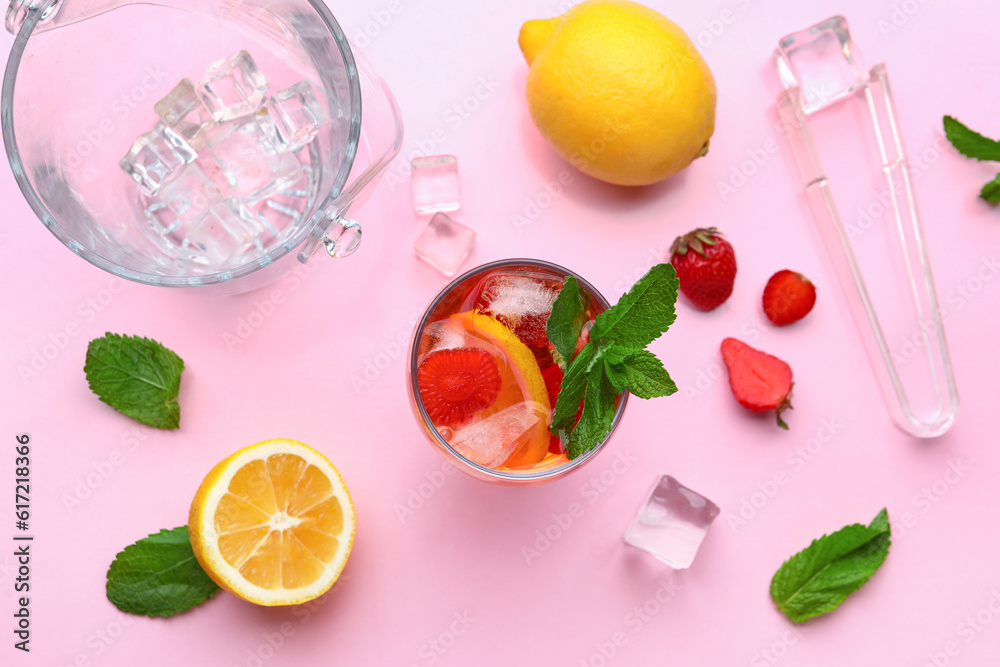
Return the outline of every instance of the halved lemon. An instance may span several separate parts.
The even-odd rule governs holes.
[[[516,468],[533,465],[543,460],[548,452],[550,434],[548,424],[551,414],[547,390],[537,362],[531,350],[504,324],[475,310],[454,314],[450,319],[463,328],[471,339],[465,342],[476,346],[476,340],[487,344],[483,348],[502,355],[497,359],[502,381],[500,393],[491,407],[477,413],[477,418],[484,418],[521,402],[530,402],[537,413],[539,420],[537,426],[524,437],[525,441],[511,455],[504,464],[502,468]]]
[[[317,597],[329,589],[342,572],[352,547],[356,528],[356,513],[347,488],[339,472],[321,453],[298,441],[276,438],[241,449],[215,466],[204,479],[192,502],[188,527],[194,555],[205,571],[222,588],[247,601],[268,606],[299,604]]]

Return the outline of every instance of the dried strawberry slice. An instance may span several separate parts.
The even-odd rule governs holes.
[[[490,406],[495,402],[500,392],[502,381],[497,363],[493,356],[484,350],[477,348],[464,347],[438,350],[427,355],[418,369],[417,379],[421,401],[435,426],[454,427],[468,420],[473,414]]]

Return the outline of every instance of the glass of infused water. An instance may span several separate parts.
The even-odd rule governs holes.
[[[546,325],[554,303],[568,276],[576,277],[584,305],[582,329],[573,355],[583,349],[595,317],[610,305],[588,281],[561,266],[534,259],[510,259],[482,265],[456,278],[432,300],[416,327],[410,349],[408,385],[412,408],[429,441],[459,469],[479,479],[508,485],[535,484],[557,479],[584,464],[600,452],[616,429],[627,403],[627,391],[619,394],[610,430],[597,446],[571,459],[567,451],[566,435],[551,431],[551,416],[564,375],[561,360],[547,334]]]

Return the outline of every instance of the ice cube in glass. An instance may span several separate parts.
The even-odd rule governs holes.
[[[449,318],[428,324],[422,335],[421,348],[426,348],[423,353],[428,353],[440,350],[462,347],[467,345],[468,333],[462,325]]]
[[[271,142],[282,152],[295,152],[311,142],[324,124],[328,122],[328,115],[309,81],[302,80],[285,89],[272,94],[265,103],[265,113],[260,114],[260,122]]]
[[[180,226],[181,222],[173,211],[167,207],[165,203],[158,199],[152,199],[145,204],[144,213],[150,224],[152,229],[157,236],[161,237],[174,247],[178,247],[183,238],[179,238],[176,242],[170,237]]]
[[[294,155],[287,153],[280,153],[267,137],[260,125],[254,118],[249,117],[223,123],[207,129],[206,140],[211,157],[221,170],[235,197],[239,198],[250,204],[284,191],[302,179],[303,175],[302,167]]]
[[[460,208],[460,198],[457,159],[450,155],[440,155],[438,156],[418,157],[411,160],[411,178],[414,208],[418,214],[428,214],[438,212],[450,212]]]
[[[161,122],[155,125],[153,129],[137,137],[128,153],[120,160],[119,165],[123,171],[131,177],[143,193],[153,197],[165,183],[178,175],[181,169],[197,159],[197,153],[178,133]]]
[[[443,213],[437,213],[430,221],[415,242],[414,247],[417,257],[430,264],[447,276],[454,276],[460,266],[471,253],[475,245],[476,235],[475,231],[460,223]]]
[[[254,241],[261,232],[260,228],[255,226],[240,215],[238,202],[230,198],[221,201],[210,207],[200,219],[190,227],[182,247],[190,261],[221,267],[254,246]]]
[[[477,310],[493,317],[515,332],[519,339],[530,347],[545,348],[549,345],[545,327],[554,302],[562,286],[562,282],[542,274],[514,273],[499,271],[490,275],[484,280],[474,306]]]
[[[262,199],[244,201],[241,210],[243,215],[262,225],[265,231],[274,237],[283,239],[302,222],[305,210],[309,205],[309,199],[315,188],[311,165],[301,164],[301,178],[279,192]],[[270,244],[270,239],[265,240]]]
[[[282,195],[295,198],[306,199],[312,195],[316,188],[317,183],[314,177],[314,171],[311,164],[303,162],[301,165],[303,176],[299,182],[282,191]]]
[[[181,246],[190,228],[204,216],[210,207],[221,201],[225,195],[218,185],[209,179],[196,162],[185,167],[177,177],[162,187],[155,199],[148,203],[145,209],[145,213],[155,233],[162,237],[171,247],[176,248]]]
[[[708,529],[720,512],[718,506],[709,499],[682,485],[672,476],[660,475],[640,509],[625,532],[625,542],[644,550],[675,569],[685,569],[691,565]]]
[[[255,224],[260,225],[263,231],[263,236],[262,240],[265,245],[271,243],[275,240],[282,241],[298,226],[302,219],[301,200],[284,196],[275,196],[249,204],[241,203],[241,214]]]
[[[194,148],[200,148],[204,143],[201,130],[203,125],[211,120],[208,110],[197,94],[193,83],[190,79],[184,78],[163,98],[154,104],[154,111],[164,124],[172,129],[181,136]]]
[[[206,212],[208,208],[222,200],[227,193],[204,173],[196,162],[185,167],[179,176],[160,189],[158,198],[177,215],[193,221]]]
[[[210,64],[196,88],[196,92],[208,109],[216,122],[224,122],[256,113],[262,106],[269,84],[251,56],[246,50],[241,50],[237,54]]]
[[[546,411],[536,403],[524,401],[510,406],[486,418],[475,420],[469,425],[456,429],[449,439],[449,444],[464,457],[484,467],[493,468],[499,466],[507,460],[518,446],[523,443],[525,434],[539,424],[540,415]]]

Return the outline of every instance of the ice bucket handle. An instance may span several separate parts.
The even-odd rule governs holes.
[[[378,182],[379,177],[399,152],[403,141],[403,127],[401,114],[394,97],[385,83],[376,73],[368,61],[352,46],[362,93],[362,127],[358,150],[349,180],[342,191],[326,209],[319,214],[313,230],[300,249],[298,260],[303,263],[307,262],[321,242],[332,257],[339,258],[349,255],[357,248],[361,238],[361,227],[359,223],[346,217],[350,210],[361,206],[371,194]]]

